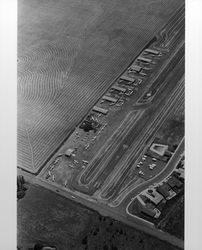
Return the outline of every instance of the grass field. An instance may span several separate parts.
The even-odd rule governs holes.
[[[18,166],[31,172],[36,173],[53,153],[61,144],[97,99],[106,91],[113,79],[117,77],[139,52],[141,49],[168,20],[173,11],[182,4],[183,0],[164,0],[124,1],[72,0],[47,1],[32,0],[28,1],[18,0],[18,7]]]
[[[170,210],[170,212],[166,215],[165,219],[161,222],[159,227],[160,229],[176,236],[179,238],[184,240],[184,194],[173,206]]]
[[[179,250],[179,249],[151,236],[145,234],[128,227],[120,222],[101,216],[97,213],[69,200],[41,187],[32,185],[29,188],[24,198],[18,201],[17,207],[18,209],[18,235],[17,240],[20,250],[27,250],[37,243],[44,243],[56,246],[58,250],[125,250],[154,250]]]

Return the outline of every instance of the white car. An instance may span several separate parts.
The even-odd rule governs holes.
[[[153,170],[156,166],[156,164],[150,164],[149,167],[150,170]]]
[[[139,175],[143,175],[144,177],[144,173],[141,171],[138,172]]]

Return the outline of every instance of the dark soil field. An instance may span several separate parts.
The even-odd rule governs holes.
[[[176,236],[177,237],[181,239],[184,239],[184,196],[182,196],[178,202],[174,205],[171,211],[165,219],[161,225],[160,228],[165,231]]]
[[[125,69],[144,46],[165,24],[173,13],[183,2],[182,0],[146,0],[142,1],[134,0],[109,0],[60,0],[56,1],[52,0],[18,0],[18,7],[18,166],[31,172],[36,173],[66,138],[87,112],[110,85],[115,78]]]
[[[117,221],[101,216],[97,213],[58,195],[41,187],[32,185],[28,189],[24,198],[18,201],[17,207],[18,209],[18,247],[22,250],[27,250],[32,248],[37,243],[44,243],[56,246],[58,250],[130,250],[179,250],[177,248],[157,239],[135,230]]]

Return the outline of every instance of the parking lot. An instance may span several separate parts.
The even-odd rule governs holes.
[[[141,157],[137,165],[134,166],[134,170],[135,174],[136,174],[146,180],[147,180],[155,176],[163,170],[163,169],[166,165],[166,163],[162,161],[152,157],[146,154],[145,155]]]

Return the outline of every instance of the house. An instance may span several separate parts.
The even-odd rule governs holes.
[[[154,207],[156,206],[149,202],[148,204],[148,200],[147,197],[143,195],[139,195],[137,198],[138,209],[140,213],[141,213],[153,218],[157,218],[159,217],[161,213],[156,207]]]
[[[140,212],[151,217],[154,217],[156,213],[154,209],[150,209],[146,207],[141,207],[140,211],[142,211]]]
[[[171,176],[168,180],[167,182],[170,187],[172,188],[177,187],[178,188],[182,187],[183,183],[178,179],[174,176]]]
[[[170,195],[169,190],[170,192],[171,188],[168,184],[164,183],[156,188],[156,191],[162,195],[166,200]]]
[[[154,210],[155,209],[149,208],[147,207],[145,201],[146,197],[142,195],[137,197],[138,210],[139,212],[144,214],[150,217],[154,217],[156,213]]]
[[[174,197],[176,194],[167,183],[164,182],[162,185],[158,186],[156,190],[158,191],[156,192],[159,192],[164,198],[168,200]]]
[[[152,188],[148,189],[147,189],[144,194],[148,199],[156,205],[157,205],[163,200],[164,200],[163,196],[154,189]]]

